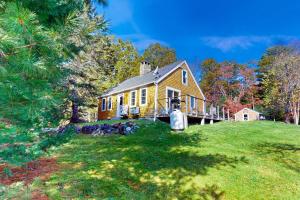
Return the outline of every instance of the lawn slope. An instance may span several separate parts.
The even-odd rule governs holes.
[[[45,182],[36,181],[35,185],[53,199],[64,199],[68,198],[85,199],[89,198],[100,199],[216,199],[300,199],[300,127],[270,122],[230,123],[220,123],[213,125],[200,126],[196,125],[189,127],[185,132],[180,134],[171,132],[168,125],[161,123],[140,122],[141,127],[136,134],[128,136],[96,137],[80,135],[54,152],[62,169]]]

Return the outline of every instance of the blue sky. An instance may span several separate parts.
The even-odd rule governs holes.
[[[235,60],[241,63],[255,62],[259,59],[267,47],[278,44],[285,44],[293,42],[300,38],[300,0],[187,0],[183,1],[173,0],[109,0],[109,5],[104,8],[98,6],[97,11],[102,14],[104,14],[110,25],[110,32],[124,39],[131,40],[141,53],[150,43],[159,42],[176,50],[178,58],[186,60],[192,65],[198,63],[206,58],[214,58],[219,61],[228,60]]]

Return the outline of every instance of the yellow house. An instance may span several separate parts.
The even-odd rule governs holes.
[[[124,117],[133,118],[137,117],[144,118],[150,118],[165,117],[169,115],[172,110],[171,100],[178,97],[181,101],[180,107],[182,112],[192,116],[201,116],[205,115],[205,98],[186,61],[178,61],[176,62],[161,68],[151,71],[151,66],[145,62],[141,63],[140,68],[140,75],[126,80],[115,87],[108,90],[99,98],[98,105],[98,120],[111,119],[116,119]]]

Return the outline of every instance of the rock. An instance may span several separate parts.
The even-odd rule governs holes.
[[[81,128],[81,132],[84,134],[91,134],[94,136],[100,136],[116,134],[127,135],[131,134],[136,131],[139,127],[133,122],[129,121],[130,122],[122,123],[118,123],[111,125],[107,124],[99,125],[90,125],[84,126]]]

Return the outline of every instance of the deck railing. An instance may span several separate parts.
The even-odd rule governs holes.
[[[220,109],[220,107],[218,106],[213,106],[211,105],[208,110],[207,107],[207,100],[199,98],[194,97],[195,99],[195,108],[193,109],[190,108],[190,95],[182,95],[178,97],[181,101],[181,105],[180,106],[182,111],[186,114],[191,117],[195,117],[211,119],[218,120],[228,120],[228,115],[226,112],[225,108]],[[160,110],[158,110],[158,117],[168,117],[172,111],[172,107],[171,103],[170,103],[173,98],[164,98],[158,100]],[[204,104],[204,111],[203,109],[199,109],[199,101],[202,101]],[[165,105],[163,105],[159,102],[163,101],[165,101]],[[171,105],[171,107],[166,109],[166,106],[170,107],[168,106]],[[187,101],[189,102],[187,104],[186,100]]]

